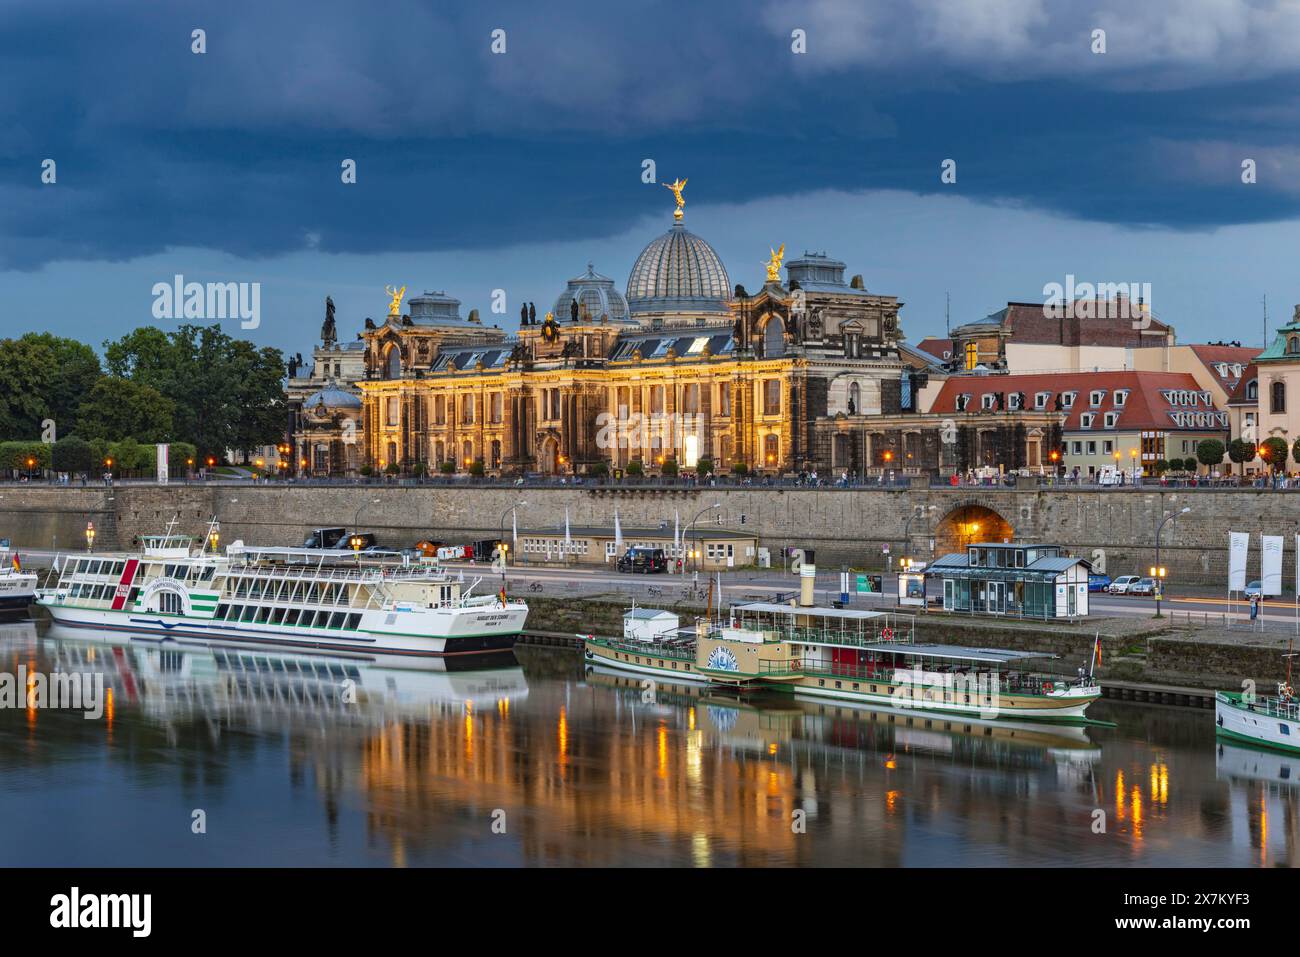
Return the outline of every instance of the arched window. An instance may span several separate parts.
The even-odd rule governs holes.
[[[849,391],[849,414],[861,414],[862,410],[861,401],[861,391],[860,384],[855,381],[850,384]]]
[[[774,434],[768,434],[764,440],[764,464],[766,467],[773,468],[778,466],[780,454],[779,447],[779,437]]]
[[[1289,354],[1300,354],[1300,337],[1294,336],[1290,336],[1288,339],[1286,352]]]
[[[970,342],[965,345],[965,370],[973,370],[978,363],[978,347],[976,343]]]
[[[1276,380],[1271,383],[1270,389],[1271,399],[1271,412],[1276,413],[1284,413],[1286,410],[1286,386],[1284,381],[1280,380]]]
[[[389,379],[401,379],[401,360],[400,349],[395,346],[390,346],[385,359],[385,376]]]
[[[466,440],[463,444],[463,465],[467,466],[473,463],[473,445],[470,440]]]
[[[785,355],[784,324],[778,316],[770,316],[763,327],[764,347],[763,352],[764,358],[776,358]]]

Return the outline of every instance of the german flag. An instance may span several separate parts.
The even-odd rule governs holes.
[[[502,607],[507,607],[507,601],[506,590],[504,586],[500,589],[498,597],[501,603]]]
[[[12,556],[11,561],[13,570],[16,572],[21,572],[21,565],[19,555],[15,552]]]

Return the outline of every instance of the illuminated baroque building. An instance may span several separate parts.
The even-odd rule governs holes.
[[[782,265],[784,247],[772,251],[764,284],[753,294],[732,282],[716,250],[684,226],[679,182],[673,225],[641,251],[628,278],[625,295],[592,267],[567,283],[543,318],[527,304],[516,335],[480,323],[476,311],[461,319],[458,301],[436,292],[413,298],[403,315],[397,290],[384,323],[368,321],[359,339],[364,363],[354,386],[361,405],[361,461],[378,471],[579,474],[607,470],[691,468],[706,458],[718,472],[740,468],[772,474],[807,468],[856,474],[891,469],[923,471],[966,467],[942,417],[923,414],[930,375],[943,372],[924,355],[903,345],[897,297],[868,292],[860,276],[845,282],[845,264],[816,252]],[[1016,423],[1047,430],[1053,415],[1025,410],[1003,413],[1009,436],[1026,434]],[[306,402],[293,433],[300,446],[311,445]],[[298,470],[322,474],[320,459],[298,454]],[[330,458],[324,474],[346,474],[347,461]]]

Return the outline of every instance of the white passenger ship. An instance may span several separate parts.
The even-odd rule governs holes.
[[[457,580],[436,567],[365,563],[348,551],[246,547],[236,542],[222,555],[193,547],[191,538],[169,534],[144,537],[142,553],[70,555],[57,560],[51,575],[58,583],[38,590],[38,600],[58,625],[166,640],[248,644],[368,655],[437,656],[511,648],[526,622],[528,604],[501,594],[475,596]]]

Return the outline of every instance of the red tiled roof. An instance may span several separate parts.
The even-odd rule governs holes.
[[[1230,392],[1228,400],[1228,405],[1252,405],[1257,404],[1259,398],[1247,399],[1246,390],[1250,382],[1258,380],[1258,367],[1252,362],[1244,369],[1241,377]]]
[[[1252,348],[1233,346],[1198,344],[1192,344],[1188,347],[1215,377],[1229,395],[1239,383],[1239,378],[1231,376],[1231,366],[1246,367],[1261,350]],[[1216,366],[1222,364],[1228,366],[1227,375],[1220,375]]]
[[[928,337],[917,342],[915,348],[926,352],[944,362],[951,357],[953,342],[951,338],[940,338]]]
[[[1119,412],[1115,430],[1218,431],[1218,426],[1179,424],[1169,413],[1218,412],[1190,373],[1118,371],[1089,373],[958,376],[945,381],[930,411],[939,414],[956,414],[958,396],[966,394],[970,396],[965,412],[983,412],[983,395],[1002,392],[1009,398],[1014,393],[1023,393],[1023,409],[1035,410],[1035,394],[1047,393],[1043,411],[1054,411],[1056,395],[1075,392],[1075,401],[1067,411],[1063,427],[1065,431],[1104,431],[1105,412]],[[1163,394],[1168,391],[1190,393],[1195,403],[1173,403]],[[1083,429],[1080,418],[1085,413],[1096,414],[1091,429]],[[1115,393],[1126,389],[1129,395],[1122,405],[1115,405]],[[1102,401],[1094,407],[1089,400],[1092,391],[1103,391]]]

